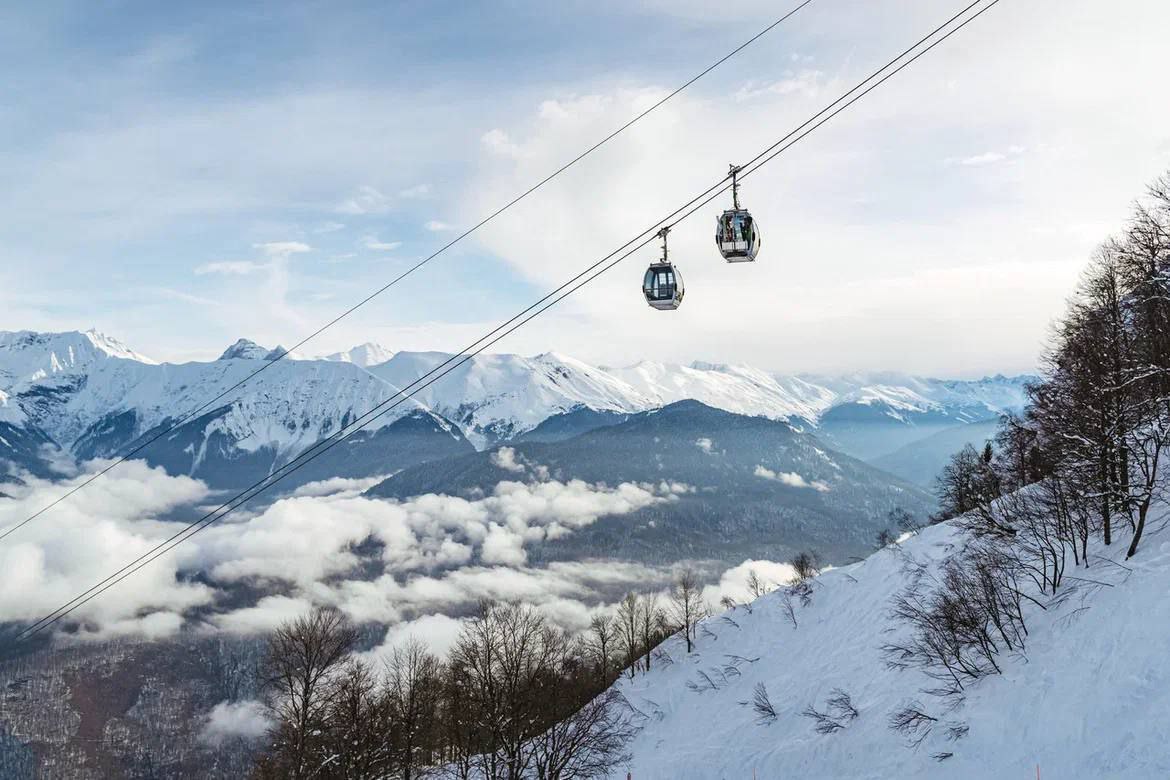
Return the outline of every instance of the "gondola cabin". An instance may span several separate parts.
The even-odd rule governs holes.
[[[747,262],[754,261],[761,246],[760,230],[747,209],[734,209],[725,211],[717,220],[716,243],[723,258],[728,262]]]
[[[647,302],[652,307],[659,310],[674,310],[679,307],[683,299],[685,290],[683,280],[678,268],[668,262],[658,262],[650,265],[644,277],[643,292]]]

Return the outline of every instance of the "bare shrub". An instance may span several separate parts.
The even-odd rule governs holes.
[[[848,693],[838,687],[831,691],[831,695],[826,701],[826,705],[829,712],[840,721],[845,722],[851,721],[855,719],[859,716],[859,712],[854,706]]]
[[[751,706],[756,714],[758,723],[769,723],[777,719],[778,715],[769,697],[766,687],[763,683],[758,683],[753,689],[753,696],[751,702]]]
[[[912,746],[917,746],[928,737],[938,720],[925,712],[921,703],[917,701],[909,701],[890,715],[889,720],[889,725],[891,729],[906,737]]]

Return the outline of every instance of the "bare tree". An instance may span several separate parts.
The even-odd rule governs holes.
[[[310,775],[317,777],[361,778],[374,777],[389,777],[400,769],[392,740],[399,730],[389,699],[379,688],[378,682],[368,664],[350,658],[340,671],[330,692],[322,736],[326,743],[327,764],[323,763]]]
[[[793,580],[793,584],[806,582],[816,576],[819,572],[821,567],[820,558],[816,551],[802,551],[795,556],[790,562],[795,572]]]
[[[587,780],[608,775],[615,767],[630,759],[626,747],[637,731],[630,717],[632,711],[620,693],[610,689],[587,701],[564,717],[557,720],[533,740],[534,756],[533,763],[538,780]]]
[[[753,600],[757,599],[769,592],[772,588],[761,579],[755,569],[749,569],[746,580],[747,589]]]
[[[638,657],[640,657],[641,637],[639,627],[640,601],[637,595],[630,591],[619,604],[616,613],[616,620],[618,643],[624,657],[624,663],[631,678],[636,674]]]
[[[343,663],[356,642],[357,632],[337,609],[317,608],[308,615],[280,626],[270,639],[264,666],[264,686],[267,704],[276,724],[270,736],[274,747],[258,770],[264,775],[289,777],[298,780],[310,776],[330,757],[324,754],[322,740],[334,685],[343,669]]]
[[[409,780],[418,776],[418,769],[432,764],[433,734],[439,708],[441,665],[438,658],[431,654],[419,640],[412,638],[403,645],[394,649],[386,664],[386,698],[395,730],[394,751],[402,779]]]
[[[703,602],[700,585],[696,571],[687,567],[678,574],[672,588],[670,598],[670,617],[677,629],[683,633],[688,653],[692,652],[698,623],[706,616],[708,611]]]
[[[644,670],[649,672],[651,668],[652,651],[657,645],[664,630],[665,616],[659,605],[657,596],[653,594],[648,594],[642,598],[638,616],[639,631],[643,654]]]
[[[597,670],[598,681],[601,686],[607,686],[612,682],[611,671],[613,667],[613,656],[617,639],[617,629],[614,618],[607,615],[597,614],[591,620],[586,648]]]

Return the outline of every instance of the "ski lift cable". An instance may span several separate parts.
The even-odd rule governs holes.
[[[436,250],[290,347],[267,359],[257,368],[198,407],[182,415],[174,422],[164,427],[47,504],[19,523],[0,532],[0,541],[94,482],[152,444],[193,419],[275,364],[319,336],[482,228],[568,170],[770,32],[814,1],[804,0],[769,24],[750,38],[715,61],[603,138]]]
[[[661,222],[623,247],[594,264],[507,322],[476,342],[480,346],[452,357],[445,364],[454,363],[433,377],[434,369],[398,392],[398,400],[387,399],[351,424],[351,431],[338,430],[338,438],[329,437],[323,447],[314,446],[305,451],[306,458],[297,462],[301,456],[186,527],[121,569],[20,632],[16,639],[28,639],[46,629],[86,603],[229,514],[240,506],[321,455],[455,369],[608,271],[655,239]],[[781,145],[774,144],[747,164],[752,169],[739,172],[739,179],[755,172],[894,75],[920,58],[1001,1],[976,0],[875,73],[880,74],[947,27],[973,7],[985,2],[983,7],[894,69],[807,128],[797,136],[790,133]],[[676,211],[677,217],[667,227],[678,224],[729,190],[731,185],[726,178]],[[429,376],[419,387],[408,389]],[[861,83],[873,80],[873,75]]]

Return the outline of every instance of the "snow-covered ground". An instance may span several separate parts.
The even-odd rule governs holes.
[[[637,780],[690,780],[806,778],[1036,778],[1093,778],[1170,778],[1170,531],[1147,536],[1137,557],[1124,563],[1124,545],[1091,549],[1091,569],[1070,569],[1066,587],[1076,589],[1057,605],[1029,610],[1026,656],[1006,657],[1002,675],[985,678],[970,687],[965,701],[949,712],[942,701],[921,691],[933,682],[918,670],[899,671],[886,668],[880,648],[904,630],[888,618],[889,600],[908,583],[904,556],[938,565],[963,539],[951,524],[941,524],[849,567],[827,571],[817,578],[811,605],[795,607],[798,627],[792,627],[779,591],[706,621],[694,653],[687,655],[680,636],[662,645],[674,663],[655,662],[652,672],[616,683],[642,715],[642,729],[632,745],[633,760],[612,776]],[[801,712],[811,704],[821,711],[834,688],[848,692],[860,715],[838,732],[821,735]],[[890,713],[912,699],[940,721],[917,748],[888,727]],[[762,682],[779,716],[770,723],[759,722],[750,704],[754,687]],[[970,728],[962,738],[948,739],[950,726]],[[719,687],[710,690],[701,671]]]

